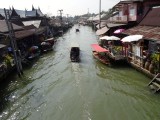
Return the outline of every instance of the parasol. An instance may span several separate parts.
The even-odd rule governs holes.
[[[125,42],[129,42],[138,41],[143,38],[143,35],[132,35],[125,37],[120,41]]]

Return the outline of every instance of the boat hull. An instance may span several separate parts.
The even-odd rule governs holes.
[[[99,55],[98,52],[94,51],[91,52],[93,52],[93,56],[98,60],[104,64],[109,65],[110,65],[110,61],[107,59]]]

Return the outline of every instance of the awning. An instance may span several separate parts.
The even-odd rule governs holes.
[[[99,39],[103,40],[114,41],[115,40],[119,40],[121,39],[115,36],[104,36]]]
[[[138,41],[142,39],[143,37],[143,35],[131,35],[126,37],[125,37],[120,41],[125,42],[129,42]]]
[[[91,46],[93,49],[94,50],[98,52],[107,52],[109,51],[103,48],[97,44],[91,44]]]
[[[101,35],[105,33],[109,30],[107,27],[104,27],[96,31],[97,36],[98,35]]]

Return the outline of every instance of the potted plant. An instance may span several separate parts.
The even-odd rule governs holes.
[[[158,53],[153,53],[151,56],[151,63],[149,67],[149,71],[152,73],[158,72],[159,60],[160,55],[159,57],[160,54]]]

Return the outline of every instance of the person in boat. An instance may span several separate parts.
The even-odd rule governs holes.
[[[112,46],[113,48],[112,44],[112,41],[108,41],[109,51],[110,52],[112,52]]]

